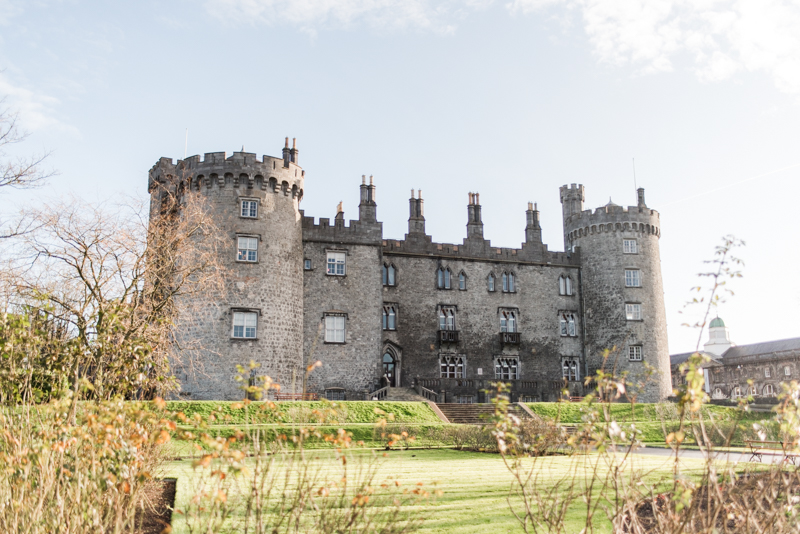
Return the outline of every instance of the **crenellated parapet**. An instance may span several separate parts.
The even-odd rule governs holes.
[[[488,239],[483,242],[481,247],[466,241],[461,245],[433,242],[428,235],[426,239],[409,239],[409,235],[406,240],[394,240],[390,239],[382,241],[384,254],[396,254],[470,260],[479,260],[497,262],[548,264],[570,266],[578,266],[580,262],[578,255],[564,252],[548,251],[547,245],[533,246],[527,246],[523,244],[522,248],[493,247]]]
[[[175,162],[169,158],[162,158],[149,170],[148,191],[152,192],[156,185],[180,187],[185,191],[206,191],[216,189],[258,190],[279,193],[300,200],[303,195],[304,172],[292,158],[292,151],[297,149],[289,149],[288,158],[280,158],[264,155],[259,159],[256,153],[234,152],[230,157],[224,152],[207,153],[201,158],[198,154]]]
[[[315,217],[302,216],[303,241],[321,242],[335,244],[357,244],[379,246],[381,242],[382,232],[382,223],[357,220],[351,220],[346,225],[342,211],[342,216],[336,218],[332,221],[328,218],[319,218],[319,223],[315,222]]]
[[[661,232],[659,212],[646,206],[644,200],[644,188],[637,191],[639,202],[637,206],[622,207],[611,202],[592,211],[583,209],[584,194],[582,185],[573,185],[560,187],[564,219],[565,246],[569,251],[580,238],[590,235],[605,233],[630,232],[659,237]]]

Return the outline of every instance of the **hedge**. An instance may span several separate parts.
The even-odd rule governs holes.
[[[317,401],[287,401],[271,403],[253,402],[248,405],[246,413],[242,402],[210,401],[168,401],[167,410],[184,413],[189,418],[197,417],[209,424],[227,424],[242,425],[246,423],[247,412],[251,422],[284,424],[297,423],[325,423],[329,424],[374,423],[382,418],[399,423],[425,423],[438,424],[442,422],[426,402],[344,401],[339,402]]]
[[[621,422],[655,422],[663,419],[668,421],[677,419],[677,406],[671,403],[637,403],[632,410],[630,403],[614,403],[609,406],[611,419]],[[527,405],[536,415],[558,421],[564,424],[572,424],[581,423],[583,415],[587,412],[588,407],[585,403],[557,402],[526,403]],[[772,414],[752,412],[745,412],[737,408],[726,407],[713,405],[703,405],[703,419],[711,419],[719,421],[731,421],[738,420],[757,421],[771,418]],[[604,413],[599,405],[595,405],[600,414]]]

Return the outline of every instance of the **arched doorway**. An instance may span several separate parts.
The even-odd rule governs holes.
[[[397,363],[395,356],[389,351],[386,351],[383,356],[382,360],[383,370],[383,375],[388,381],[388,385],[391,387],[396,387]]]

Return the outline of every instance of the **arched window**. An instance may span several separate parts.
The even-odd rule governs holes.
[[[515,293],[515,276],[513,273],[509,273],[508,277],[509,289],[508,291],[513,293],[514,291]]]
[[[741,387],[737,386],[733,388],[731,396],[732,399],[736,399],[741,397]]]
[[[772,384],[769,384],[765,385],[762,391],[763,391],[763,396],[768,397],[770,397],[774,396],[774,389]]]
[[[460,272],[458,280],[459,284],[459,289],[462,290],[466,290],[466,276],[464,272]]]
[[[495,277],[493,274],[489,274],[487,281],[488,283],[488,291],[493,292],[495,291]]]
[[[572,281],[570,277],[563,275],[559,277],[559,295],[572,295]]]
[[[757,396],[758,394],[757,390],[755,386],[750,386],[747,391],[749,396]]]
[[[715,388],[713,395],[713,398],[716,399],[720,399],[724,398],[724,395],[721,389],[722,388]]]
[[[578,362],[573,359],[565,359],[562,365],[562,369],[563,377],[569,381],[575,381],[579,380]]]
[[[451,273],[449,268],[442,268],[440,267],[437,272],[437,287],[440,289],[451,289]]]
[[[383,285],[388,286],[396,286],[396,270],[394,266],[385,264],[384,263],[382,273],[382,279]]]
[[[508,274],[503,272],[502,277],[502,291],[504,292],[508,292],[509,290]]]

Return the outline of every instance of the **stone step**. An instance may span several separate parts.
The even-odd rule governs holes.
[[[489,403],[479,404],[436,403],[437,405],[451,423],[470,424],[486,424],[490,416],[494,414],[495,406]],[[517,405],[509,404],[508,412],[522,418],[526,418],[530,415]]]

